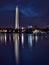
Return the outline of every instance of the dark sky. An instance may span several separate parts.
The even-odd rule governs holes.
[[[18,4],[20,15],[20,20],[19,23],[20,21],[20,26],[26,26],[26,28],[28,24],[29,25],[35,26],[36,25],[38,27],[45,27],[49,26],[49,0],[0,0],[0,27],[12,27],[13,28],[14,27],[15,19],[15,9]]]

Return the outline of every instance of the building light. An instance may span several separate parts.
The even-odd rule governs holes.
[[[39,33],[39,30],[36,29],[32,32],[35,33]]]
[[[29,27],[28,25],[28,28],[32,28],[31,24]]]

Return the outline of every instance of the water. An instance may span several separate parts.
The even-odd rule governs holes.
[[[49,34],[20,34],[19,37],[19,49],[18,51],[18,46],[16,46],[15,45],[16,41],[15,42],[16,38],[15,35],[17,34],[9,33],[5,34],[7,33],[0,33],[0,65],[18,65],[19,62],[19,65],[49,65]],[[17,50],[15,54],[15,48],[16,47]],[[19,59],[19,60],[16,59],[20,58]],[[18,53],[19,51],[19,55]],[[16,56],[16,54],[17,54],[17,55]],[[18,61],[18,62],[17,63],[17,61]]]

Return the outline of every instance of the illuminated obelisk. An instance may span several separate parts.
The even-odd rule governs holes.
[[[17,64],[19,64],[19,34],[16,33],[15,36],[15,55]],[[19,14],[18,5],[16,8],[16,12],[15,23],[15,29],[19,29]]]
[[[17,5],[16,7],[16,11],[15,22],[15,29],[19,29],[19,10]]]

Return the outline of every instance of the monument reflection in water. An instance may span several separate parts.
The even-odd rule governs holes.
[[[8,34],[7,33],[0,33],[0,53],[2,53],[1,51],[4,51],[5,53],[3,53],[3,59],[5,57],[5,60],[2,59],[3,61],[5,61],[5,62],[2,63],[6,63],[7,62],[7,65],[11,65],[12,64],[12,65],[15,65],[16,64],[17,65],[17,64],[20,64],[20,65],[26,65],[29,64],[30,65],[30,63],[32,63],[31,65],[32,65],[32,64],[35,65],[35,64],[33,64],[34,63],[36,62],[39,65],[37,62],[41,62],[41,61],[38,61],[41,60],[41,58],[43,58],[43,60],[42,60],[43,61],[43,60],[46,60],[46,57],[48,59],[49,56],[48,56],[49,53],[48,50],[49,50],[49,44],[48,44],[49,42],[48,43],[49,35],[47,34],[42,35],[42,34],[38,35],[36,34],[35,36],[34,34],[22,34],[20,35],[21,37],[19,38],[17,35],[17,34],[14,34],[14,33],[8,33]],[[10,61],[9,60],[7,61],[6,59],[9,57]],[[1,56],[2,56],[2,54],[0,54],[0,60],[1,60]],[[16,51],[16,57],[15,57],[15,54],[14,51]],[[18,41],[16,41],[18,39],[19,40],[19,42]],[[40,57],[40,59],[39,60],[37,60]],[[12,55],[13,55],[13,58],[12,58]],[[34,60],[36,58],[36,61]],[[19,44],[16,43],[18,42]],[[22,41],[20,42],[20,40]],[[2,45],[3,47],[1,47]],[[19,46],[21,46],[20,48]],[[14,48],[16,48],[16,50]],[[11,51],[9,49],[11,49]],[[7,55],[7,53],[9,54]],[[45,56],[44,54],[46,54]],[[11,61],[13,59],[13,61]],[[21,44],[21,45],[18,45]],[[13,50],[12,50],[13,47]],[[3,48],[5,48],[3,49]],[[45,50],[45,49],[47,49]],[[45,57],[45,59],[44,58]],[[47,61],[48,62],[48,60]],[[32,63],[32,62],[34,62]],[[16,64],[16,63],[18,63]],[[18,37],[18,38],[17,37]],[[20,38],[21,38],[21,39]],[[16,45],[15,44],[16,44]],[[4,46],[3,45],[4,45]],[[18,47],[19,47],[19,48]],[[32,50],[31,50],[32,49]],[[46,51],[47,50],[47,51]],[[6,52],[5,51],[6,51]],[[5,54],[6,53],[6,54]],[[34,55],[35,54],[35,55]],[[38,54],[38,55],[37,55]],[[5,56],[6,55],[6,56]],[[11,55],[11,56],[10,55]],[[10,56],[10,57],[9,57]],[[40,57],[41,56],[41,57]],[[11,57],[11,58],[10,57]],[[37,57],[37,58],[36,58]],[[12,59],[11,58],[12,58]],[[5,60],[6,60],[6,61]],[[36,61],[37,61],[37,62]],[[15,64],[14,64],[15,63]]]
[[[18,39],[20,41],[19,39],[19,36],[17,36],[17,34],[16,33],[12,33],[12,34],[11,33],[0,33],[0,41],[2,43],[4,42],[6,47],[6,42],[7,42],[7,40],[10,42],[13,40],[13,42],[15,42],[16,43],[17,40],[16,39]],[[21,44],[22,44],[22,48],[24,46],[25,43],[24,43],[26,37],[29,39],[27,41],[28,41],[28,45],[31,47],[32,47],[33,41],[38,42],[38,35],[35,35],[35,36],[33,34],[28,34],[25,36],[25,34],[22,33],[21,35]],[[46,36],[45,36],[46,37]],[[18,38],[17,38],[18,37]],[[42,38],[42,37],[41,38]]]
[[[16,39],[18,39],[20,41],[19,39],[19,36],[17,36],[17,34],[16,33],[12,33],[12,34],[11,33],[0,33],[0,41],[2,43],[4,42],[6,46],[7,38],[10,43],[13,40],[13,42],[17,43],[15,41],[16,41]],[[25,43],[24,43],[25,39],[27,36],[28,40],[27,41],[28,41],[28,44],[31,47],[33,46],[33,41],[38,42],[38,35],[34,35],[34,34],[27,34],[25,38],[25,34],[22,33],[21,35],[21,43],[23,48]],[[41,39],[43,36],[41,36]],[[45,38],[47,38],[46,35]],[[7,36],[7,35],[9,35]],[[17,38],[18,37],[18,38]]]

